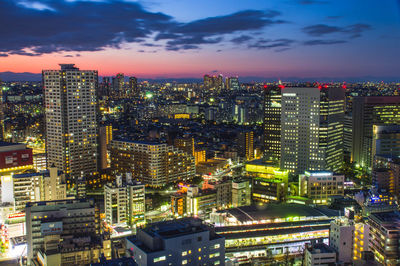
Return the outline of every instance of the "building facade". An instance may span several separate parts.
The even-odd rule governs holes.
[[[263,127],[264,157],[268,159],[279,161],[280,157],[281,149],[281,96],[281,88],[277,86],[271,86],[264,88],[264,102],[263,106],[264,114]]]

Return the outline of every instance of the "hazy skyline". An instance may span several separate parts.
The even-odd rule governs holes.
[[[384,1],[300,0],[250,1],[195,1],[189,0],[165,1],[51,1],[47,0],[29,1],[2,0],[0,4],[0,25],[7,25],[0,28],[0,72],[6,71],[39,73],[43,69],[58,68],[58,63],[75,63],[82,69],[98,69],[100,75],[113,75],[118,72],[145,78],[169,77],[173,78],[198,77],[206,73],[222,73],[226,75],[269,77],[361,77],[366,76],[399,77],[399,60],[400,30],[399,1],[391,0]]]

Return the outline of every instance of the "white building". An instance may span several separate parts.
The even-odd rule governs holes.
[[[225,259],[225,239],[214,232],[213,229],[203,224],[200,219],[192,218],[184,218],[177,220],[155,223],[143,229],[138,230],[136,237],[127,237],[127,250],[131,253],[137,264],[142,266],[151,265],[224,265]]]
[[[62,70],[46,70],[42,71],[43,81],[46,128],[46,140],[47,166],[53,165],[65,173],[68,186],[74,185],[76,177],[90,177],[97,173],[97,141],[96,102],[96,91],[98,80],[98,74],[96,70],[80,70],[72,64],[60,64]]]
[[[281,168],[296,173],[302,173],[307,170],[328,170],[335,171],[340,168],[343,160],[343,134],[344,112],[344,90],[341,88],[331,87],[318,88],[312,87],[305,88],[297,87],[282,89],[281,108]]]
[[[306,247],[305,254],[305,266],[311,266],[320,265],[324,266],[335,265],[336,261],[336,251],[332,248],[327,245],[322,243],[323,244],[317,244],[310,246]]]
[[[105,217],[106,221],[111,224],[119,224],[126,223],[129,225],[135,225],[144,223],[145,203],[145,186],[138,182],[132,182],[129,177],[123,185],[121,176],[117,176],[116,182],[105,185],[104,191]]]
[[[353,256],[353,238],[355,227],[353,221],[346,218],[340,218],[331,222],[330,229],[329,238],[329,242],[330,246],[338,253],[337,258],[339,262],[344,263],[351,263]]]

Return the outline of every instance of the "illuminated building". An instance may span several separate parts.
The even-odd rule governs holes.
[[[195,150],[195,156],[194,154],[195,159],[195,163],[196,167],[200,162],[205,162],[206,160],[206,151],[204,150]]]
[[[281,116],[281,157],[280,164],[282,169],[286,169],[297,174],[307,171],[324,170],[336,171],[342,166],[343,158],[343,134],[344,112],[344,90],[340,87],[332,87],[324,86],[324,88],[317,88],[313,87],[305,88],[295,87],[283,89],[281,103],[282,107]]]
[[[178,138],[174,139],[174,146],[190,155],[194,157],[195,155],[194,142],[194,138],[190,138]]]
[[[215,190],[216,194],[216,206],[219,210],[221,208],[224,209],[230,207],[232,203],[232,183],[230,180],[226,180],[218,181],[212,180],[214,181],[203,182],[203,189],[210,189]]]
[[[355,227],[353,221],[346,218],[338,218],[331,222],[329,238],[329,244],[337,253],[337,258],[339,262],[344,264],[351,263],[353,258],[353,239]]]
[[[37,171],[41,171],[46,169],[47,167],[47,157],[46,153],[35,153],[37,154],[33,154],[33,159],[34,169]]]
[[[369,238],[370,246],[370,250],[374,253],[376,261],[385,265],[400,265],[400,215],[398,211],[394,212],[390,212],[374,213],[369,216],[367,222],[370,226],[370,240]]]
[[[279,161],[280,158],[281,146],[281,90],[278,86],[271,86],[264,89],[264,102],[263,107],[264,113],[263,124],[263,128],[264,156],[265,158]]]
[[[225,81],[225,88],[228,90],[239,90],[240,88],[238,77],[227,77]]]
[[[317,244],[311,245],[306,247],[305,252],[304,258],[305,262],[304,266],[325,265],[335,265],[336,263],[336,259],[337,255],[334,249],[323,243],[319,243],[321,244]]]
[[[137,180],[146,185],[157,187],[161,187],[169,183],[174,183],[191,179],[195,176],[195,165],[194,158],[177,148],[166,144],[134,141],[130,141],[112,140],[109,146],[111,159],[111,168],[114,174],[120,174],[131,173],[134,180]]]
[[[105,220],[112,225],[125,223],[132,226],[144,223],[145,203],[145,187],[143,184],[131,181],[129,175],[128,175],[125,183],[122,182],[122,176],[117,176],[116,182],[105,185],[104,194]]]
[[[339,195],[344,195],[344,175],[338,175],[331,172],[317,171],[306,171],[305,174],[299,175],[299,191],[300,195],[312,199],[314,204],[327,204],[329,197]]]
[[[180,219],[156,223],[150,225],[143,229],[139,229],[136,237],[127,237],[127,249],[138,265],[144,266],[149,265],[225,265],[225,259],[224,238],[215,233],[212,228],[202,223],[201,219],[191,218]]]
[[[250,182],[247,180],[242,180],[238,179],[232,181],[232,207],[237,207],[246,206],[251,204],[251,191]]]
[[[388,192],[395,196],[400,197],[400,159],[389,155],[376,155],[374,163],[374,170],[372,171],[372,175],[373,183],[377,184],[379,189],[379,187],[386,188]],[[378,168],[383,168],[383,175],[386,175],[386,177],[382,179],[378,177],[376,173]]]
[[[376,186],[379,190],[383,190],[388,192],[392,194],[392,195],[396,195],[395,192],[395,179],[393,173],[390,169],[382,168],[374,168],[372,171],[371,175],[372,179],[372,184]]]
[[[46,134],[46,141],[47,163],[48,167],[53,165],[65,173],[68,188],[75,186],[76,178],[83,177],[91,178],[97,175],[97,167],[98,163],[97,152],[97,119],[96,115],[97,107],[96,93],[98,80],[98,74],[96,70],[80,70],[72,64],[60,64],[62,70],[43,70],[42,74],[44,95]]]
[[[15,211],[19,212],[23,212],[27,203],[37,201],[44,201],[61,200],[66,199],[66,186],[63,173],[55,168],[50,167],[49,170],[39,172],[35,173],[31,173],[17,174],[12,176],[13,186],[13,193],[15,205]]]
[[[354,97],[353,102],[352,119],[353,123],[352,127],[353,131],[352,140],[352,161],[368,169],[371,169],[372,154],[373,125],[394,124],[400,124],[400,96],[370,96],[366,97]]]
[[[43,265],[64,265],[69,264],[73,265],[88,264],[98,262],[103,253],[107,259],[111,259],[111,241],[106,239],[107,235],[100,235],[100,223],[99,210],[96,206],[93,200],[80,199],[80,200],[43,201],[28,203],[26,207],[26,218],[27,240],[28,249],[27,253],[28,261],[34,261]]]
[[[246,131],[242,132],[238,132],[238,155],[243,158],[244,158],[248,161],[254,159],[254,132],[252,131]]]
[[[267,204],[262,207],[255,205],[229,209],[215,212],[210,215],[211,223],[214,224],[216,232],[225,237],[225,242],[226,256],[230,258],[236,258],[240,261],[249,262],[248,260],[252,258],[265,258],[278,255],[283,255],[288,251],[290,255],[298,254],[302,252],[306,243],[310,243],[318,239],[328,243],[330,223],[334,218],[338,216],[337,212],[325,209],[316,209],[305,205],[295,204],[283,204]]]
[[[371,156],[371,166],[373,166],[374,159],[375,155],[386,155],[394,157],[400,157],[400,125],[373,125],[372,145]]]
[[[112,78],[112,85],[113,91],[112,95],[114,99],[117,99],[124,98],[125,94],[124,87],[124,75],[123,73],[119,73],[116,75],[117,76]]]
[[[128,89],[127,94],[129,97],[138,97],[140,94],[140,90],[138,86],[138,82],[136,77],[130,77],[129,80],[129,85]]]
[[[171,195],[171,206],[172,214],[175,215],[180,216],[184,216],[184,213],[185,215],[187,211],[186,208],[186,195],[182,193],[176,193]]]
[[[222,90],[224,87],[223,77],[221,74],[217,76],[204,75],[204,87],[211,90],[218,91]]]
[[[100,149],[99,155],[100,163],[100,168],[103,170],[109,167],[110,163],[110,156],[107,148],[111,141],[113,137],[113,129],[111,124],[107,124],[109,125],[101,125],[99,128],[99,151]]]
[[[370,228],[371,227],[367,224],[363,223],[356,223],[354,226],[353,250],[353,259],[354,261],[363,259],[362,258],[363,251],[364,252],[369,251]]]
[[[200,189],[196,186],[189,186],[187,192],[186,200],[187,200],[186,207],[187,205],[187,214],[194,216],[203,218],[207,218],[212,211],[217,208],[217,194],[216,190],[210,189],[203,189],[205,190]]]
[[[253,201],[263,202],[278,201],[284,201],[287,195],[288,184],[288,180],[289,172],[285,170],[281,170],[274,162],[270,161],[263,162],[262,160],[254,160],[245,164],[245,170],[247,175],[252,178],[252,186],[251,188]]]
[[[1,79],[0,82],[0,141],[4,141],[5,138],[4,133],[4,118],[3,101],[3,89]]]

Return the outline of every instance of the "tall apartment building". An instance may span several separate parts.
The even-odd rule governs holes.
[[[254,132],[252,131],[244,131],[238,133],[238,138],[237,136],[238,142],[238,155],[243,158],[244,158],[249,161],[254,159]]]
[[[127,238],[127,250],[131,250],[131,255],[135,260],[137,264],[142,266],[151,265],[225,265],[225,239],[214,232],[214,229],[202,223],[201,219],[191,218],[181,219],[151,224],[145,228],[139,230],[136,236]]]
[[[108,149],[108,145],[109,145],[113,137],[113,131],[112,124],[101,124],[99,127],[99,163],[100,169],[104,170],[105,169],[109,167],[110,161],[110,157]]]
[[[144,222],[145,204],[145,187],[142,183],[131,181],[129,177],[123,184],[121,176],[117,176],[116,182],[105,185],[104,192],[105,220],[112,225],[117,224],[126,223],[131,226],[145,223]]]
[[[62,70],[43,70],[42,74],[43,80],[46,134],[46,141],[47,163],[48,167],[53,165],[65,173],[67,185],[73,187],[77,178],[82,177],[90,178],[97,175],[97,141],[96,92],[98,80],[98,74],[96,70],[81,70],[72,64],[60,64]]]
[[[272,86],[264,88],[264,101],[263,108],[264,112],[263,127],[264,157],[270,160],[274,160],[279,161],[280,157],[281,149],[281,96],[281,88],[277,86]]]
[[[374,213],[369,216],[367,222],[370,226],[370,250],[374,253],[376,261],[385,265],[400,265],[400,215],[398,211],[388,212]]]
[[[370,165],[373,166],[374,159],[375,155],[388,155],[394,157],[400,157],[400,125],[396,125],[390,124],[392,125],[387,125],[373,125],[372,145],[371,156],[371,161]]]
[[[17,174],[12,176],[13,184],[13,193],[15,205],[15,209],[17,212],[21,212],[25,211],[25,207],[28,202],[43,201],[61,200],[66,199],[66,186],[63,173],[56,168],[52,167],[48,170],[35,173],[29,173]]]
[[[190,137],[188,138],[178,138],[174,139],[174,146],[190,155],[194,157],[195,155],[195,151],[194,138]]]
[[[373,125],[396,124],[400,124],[400,96],[370,96],[366,97],[353,97],[352,114],[352,124],[353,122],[352,130],[352,153],[351,157],[352,161],[368,169],[372,167],[371,163],[373,159],[372,154]]]
[[[308,198],[312,199],[314,204],[327,204],[329,197],[337,195],[344,195],[344,175],[338,175],[331,172],[317,171],[310,172],[306,171],[305,174],[299,175],[299,192],[300,196],[308,197]]]
[[[27,255],[29,261],[35,261],[44,265],[83,265],[98,262],[103,253],[107,259],[111,259],[111,244],[106,235],[102,235],[100,229],[100,213],[93,200],[80,199],[82,200],[68,200],[50,201],[32,202],[27,204],[26,209]]]
[[[281,133],[281,158],[280,163],[282,168],[298,174],[308,170],[327,170],[336,171],[342,166],[343,156],[343,133],[344,111],[344,90],[340,87],[326,87],[322,88],[302,88],[298,87],[286,88],[282,91]]]
[[[132,141],[112,140],[109,147],[111,159],[111,169],[114,174],[120,174],[131,173],[134,180],[138,180],[144,184],[156,187],[161,187],[167,184],[192,179],[195,174],[195,162],[193,156],[189,155],[177,148],[166,144],[145,142]]]

